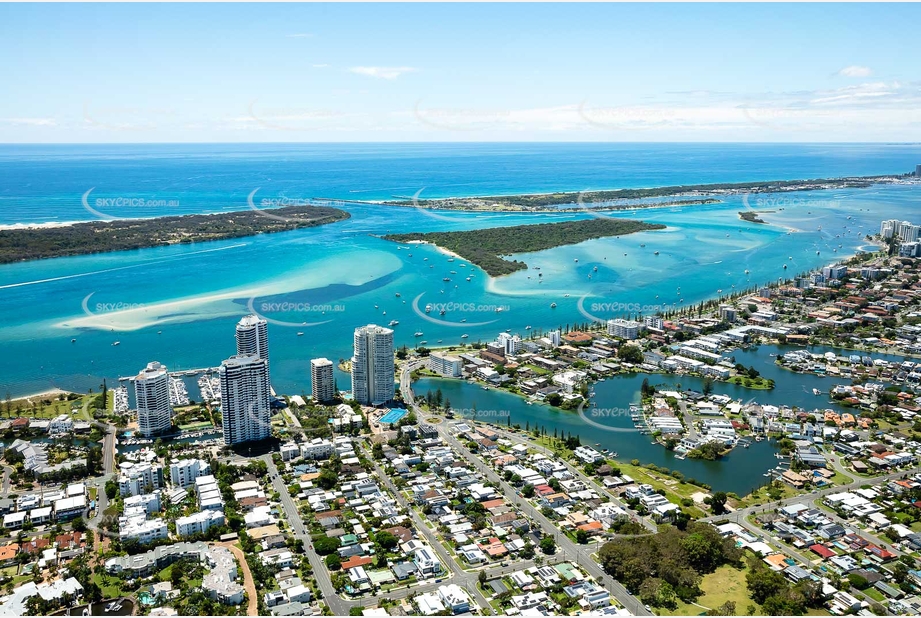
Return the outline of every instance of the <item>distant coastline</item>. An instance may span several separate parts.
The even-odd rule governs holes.
[[[914,178],[911,173],[900,174],[814,179],[761,181],[738,183],[719,183],[654,187],[646,188],[483,196],[455,197],[421,199],[405,196],[394,196],[392,200],[358,202],[368,204],[429,209],[470,211],[539,212],[569,212],[586,210],[605,211],[630,210],[704,204],[721,203],[720,196],[756,193],[774,193],[829,190],[847,188],[867,188],[877,184],[895,184]],[[646,202],[642,200],[671,197],[688,198],[684,199]]]

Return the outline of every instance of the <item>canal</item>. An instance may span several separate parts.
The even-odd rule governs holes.
[[[749,448],[738,447],[719,461],[680,459],[673,453],[654,443],[651,437],[635,430],[629,411],[629,404],[639,404],[641,384],[645,378],[660,390],[703,390],[703,379],[691,376],[639,373],[608,378],[594,384],[593,402],[582,411],[565,411],[543,404],[530,404],[522,397],[494,388],[484,389],[481,385],[455,379],[423,378],[414,383],[413,390],[417,397],[424,397],[427,391],[440,389],[458,415],[498,425],[515,425],[544,428],[549,433],[578,435],[584,444],[616,452],[619,460],[628,462],[633,459],[680,471],[687,478],[693,478],[718,490],[744,495],[769,481],[764,475],[777,464],[775,441],[752,442]],[[746,402],[753,401],[762,405],[795,406],[808,410],[821,409],[847,410],[830,402],[827,393],[836,384],[851,381],[796,373],[777,367],[773,356],[796,348],[789,346],[760,346],[732,352],[736,362],[756,368],[762,375],[775,381],[773,390],[755,390],[721,382],[713,382],[713,392]],[[823,353],[832,349],[816,346],[811,352]],[[901,359],[873,353],[872,358]],[[824,395],[815,396],[812,388],[818,388]]]

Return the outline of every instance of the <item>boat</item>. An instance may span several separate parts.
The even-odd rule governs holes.
[[[818,396],[822,394],[820,390],[816,388],[813,388],[812,390],[814,395]]]
[[[571,296],[569,295],[571,294],[567,293],[565,295],[564,293],[564,298],[567,298]]]
[[[579,261],[577,257],[576,259],[575,257],[574,262],[578,263],[578,261]]]
[[[382,315],[386,315],[387,313],[388,312],[384,311],[383,310]]]
[[[532,328],[531,325],[527,325],[525,328],[525,330],[530,330]]]
[[[395,296],[399,298],[402,295],[398,292],[394,294],[396,295]]]
[[[659,255],[659,251],[655,251],[654,254],[655,255]]]
[[[551,302],[550,308],[556,308],[557,306],[557,305],[554,301],[552,304]]]
[[[427,341],[425,340],[423,340],[418,343],[421,345],[427,344]]]
[[[120,345],[120,341],[115,341],[110,345],[115,346],[116,346]]]
[[[445,277],[444,276],[443,281],[448,282],[452,279],[449,279],[451,278]]]
[[[436,343],[442,343],[442,340],[440,339],[436,341],[438,342]]]
[[[466,334],[462,334],[461,338],[463,339],[468,338],[468,335]]]
[[[302,332],[297,332],[297,336],[302,336],[305,334]]]
[[[392,320],[389,322],[389,326],[395,326],[399,324],[399,321],[397,320]]]
[[[420,337],[423,336],[423,332],[419,331],[418,331],[414,333],[415,338],[416,337]]]
[[[454,258],[453,257],[449,257],[451,258],[448,258],[448,262],[454,262]]]
[[[503,311],[503,307],[499,306],[501,307],[496,307],[495,312],[501,312]]]
[[[462,321],[460,322],[464,323],[468,320],[465,318],[464,318],[460,320]]]
[[[457,274],[457,272],[453,270],[449,272],[451,273],[449,274]]]
[[[74,339],[73,337],[71,340],[71,343],[75,343],[76,341],[75,337]]]
[[[471,281],[471,277],[468,276],[466,279],[466,281],[469,281],[467,282]]]
[[[428,313],[430,313],[432,309],[432,305],[431,304],[427,304],[425,308],[425,312]]]
[[[598,269],[597,266],[593,268],[593,271],[597,272]]]

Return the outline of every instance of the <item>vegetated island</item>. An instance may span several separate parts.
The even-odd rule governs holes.
[[[598,218],[574,221],[481,229],[468,231],[393,234],[382,237],[395,242],[419,242],[430,243],[449,251],[478,266],[491,276],[497,277],[527,268],[527,264],[521,261],[503,259],[506,255],[539,251],[598,238],[622,235],[643,231],[665,229],[664,225],[647,223],[642,221]]]
[[[734,195],[749,193],[772,193],[850,188],[866,188],[876,184],[890,184],[908,181],[910,174],[802,180],[782,180],[739,183],[723,183],[671,186],[648,188],[498,196],[458,197],[420,200],[402,196],[394,196],[394,200],[382,202],[387,205],[452,210],[491,211],[557,211],[578,210],[589,207],[602,210],[627,210],[699,204],[720,203],[719,196]],[[691,199],[664,201],[639,202],[635,200],[646,200],[666,197],[683,197]]]
[[[335,208],[312,206],[291,206],[265,211],[248,210],[226,213],[178,215],[145,219],[123,219],[105,222],[101,221],[82,222],[60,227],[0,230],[0,264],[39,259],[138,249],[177,244],[229,239],[313,227],[347,219],[351,216],[348,212]]]
[[[760,224],[766,224],[766,221],[760,218],[759,214],[770,213],[775,211],[744,211],[738,213],[740,218],[745,221]]]

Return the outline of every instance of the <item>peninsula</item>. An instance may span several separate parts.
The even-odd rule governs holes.
[[[292,206],[274,209],[269,212],[247,210],[227,213],[182,215],[143,219],[123,219],[106,222],[102,221],[82,222],[60,227],[0,230],[0,264],[39,259],[138,249],[167,245],[229,239],[317,226],[348,219],[350,213],[336,208],[311,206]]]
[[[580,210],[584,207],[602,210],[623,210],[717,203],[719,196],[753,193],[773,193],[807,191],[847,188],[864,188],[877,184],[889,184],[904,181],[908,175],[894,175],[798,180],[783,180],[685,185],[644,188],[537,194],[461,197],[420,200],[408,197],[394,196],[394,200],[383,202],[388,205],[456,210],[524,211],[563,210]],[[674,200],[655,200],[670,197],[689,198]]]
[[[577,221],[492,228],[467,231],[393,234],[383,237],[396,242],[424,242],[439,246],[475,264],[494,277],[504,275],[527,268],[527,264],[517,260],[508,260],[501,257],[513,254],[540,251],[560,246],[575,244],[591,239],[630,234],[636,232],[664,229],[664,225],[631,220],[593,218]]]

